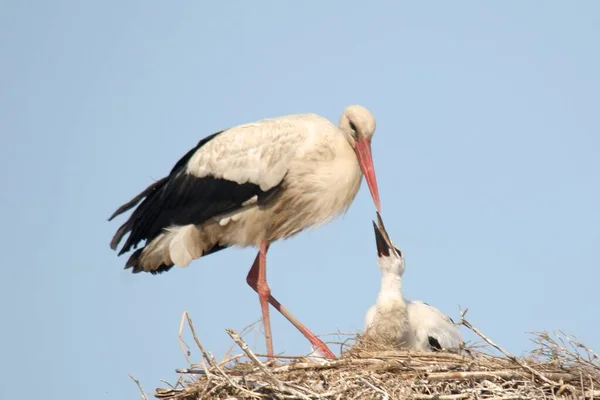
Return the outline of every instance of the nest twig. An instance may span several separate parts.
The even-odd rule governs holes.
[[[502,357],[493,355],[474,347],[465,347],[461,353],[398,351],[368,343],[362,335],[356,335],[343,345],[342,356],[336,360],[316,360],[306,356],[280,357],[278,362],[262,362],[238,333],[228,329],[227,333],[243,352],[218,362],[203,347],[192,329],[192,335],[203,356],[201,365],[177,370],[180,375],[178,383],[167,388],[155,389],[154,398],[170,400],[223,399],[233,400],[252,399],[415,399],[420,400],[503,399],[600,399],[600,356],[573,338],[559,331],[552,336],[547,333],[532,333],[536,349],[524,357],[515,357],[504,350],[466,320],[462,314],[461,323],[501,353]],[[189,326],[193,327],[191,319],[185,312],[182,320],[187,319]]]

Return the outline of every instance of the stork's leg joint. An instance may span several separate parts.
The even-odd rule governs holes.
[[[263,300],[268,301],[269,298],[271,294],[271,290],[266,281],[267,280],[259,280],[256,284],[256,289],[259,295]]]

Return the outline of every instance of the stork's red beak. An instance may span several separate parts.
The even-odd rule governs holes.
[[[373,163],[370,137],[356,141],[356,153],[361,169],[366,180],[375,205],[378,212],[380,212],[381,208],[379,195],[374,166]]]

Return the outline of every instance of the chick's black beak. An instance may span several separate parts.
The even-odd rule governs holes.
[[[378,257],[387,256],[391,255],[390,254],[390,247],[384,237],[380,229],[374,221],[373,224],[375,235],[376,244],[378,255]]]

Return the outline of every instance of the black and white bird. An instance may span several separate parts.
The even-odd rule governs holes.
[[[364,174],[376,208],[381,208],[371,150],[371,140],[376,128],[375,119],[369,110],[359,105],[352,105],[345,109],[337,126],[316,114],[297,114],[262,120],[230,128],[205,137],[176,163],[169,175],[152,184],[115,212],[109,220],[135,207],[132,213],[115,234],[110,245],[115,251],[125,235],[129,234],[118,255],[134,250],[125,265],[135,273],[144,271],[156,274],[170,270],[173,266],[186,267],[194,260],[233,246],[241,247],[254,246],[260,250],[247,276],[247,282],[259,295],[268,355],[272,357],[273,351],[268,302],[282,313],[312,344],[331,358],[335,358],[327,346],[290,314],[271,294],[266,277],[266,256],[270,243],[293,236],[307,228],[320,226],[345,213],[355,198]],[[144,246],[136,248],[144,240]]]
[[[462,337],[459,329],[452,319],[437,309],[421,301],[407,301],[402,295],[402,279],[405,269],[405,262],[401,251],[395,247],[384,227],[380,214],[377,214],[378,223],[373,222],[375,233],[379,267],[382,275],[381,280],[381,287],[376,303],[368,310],[365,321],[365,337],[374,343],[383,344],[398,349],[406,349],[422,351],[436,351],[443,350],[453,352],[459,351],[463,343]]]

